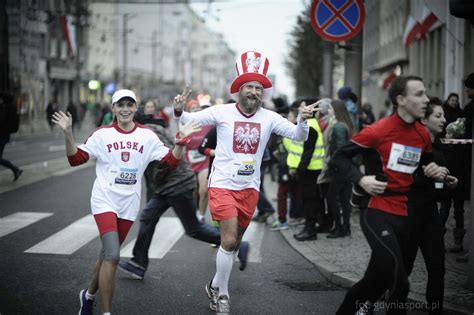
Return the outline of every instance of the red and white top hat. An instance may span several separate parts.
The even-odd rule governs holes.
[[[269,62],[267,58],[259,52],[251,51],[246,51],[236,60],[236,66],[237,78],[232,83],[230,87],[230,93],[232,98],[237,101],[240,89],[246,82],[256,81],[262,84],[264,89],[262,95],[262,100],[268,100],[271,98],[273,89],[272,82],[266,77],[269,66]]]

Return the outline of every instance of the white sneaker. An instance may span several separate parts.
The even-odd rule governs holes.
[[[229,297],[226,295],[221,295],[223,296],[219,296],[217,300],[216,314],[226,314],[230,313],[230,304]]]
[[[213,288],[211,284],[212,284],[212,278],[210,282],[206,284],[205,289],[205,291],[210,301],[210,306],[209,306],[212,311],[216,311],[217,307],[218,293],[218,288]]]
[[[285,230],[289,229],[289,227],[288,222],[286,222],[282,223],[278,220],[274,222],[271,227],[270,230],[275,231],[281,230]]]
[[[294,226],[301,225],[305,224],[305,218],[290,218],[288,221],[288,225],[290,226]]]

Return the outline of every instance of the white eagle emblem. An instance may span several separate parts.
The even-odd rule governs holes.
[[[121,152],[121,157],[122,161],[127,162],[129,161],[130,157],[130,152]]]
[[[261,65],[261,59],[260,57],[256,58],[250,57],[246,60],[247,72],[258,72],[259,69]]]
[[[255,127],[250,128],[249,124],[246,124],[245,127],[239,126],[235,129],[234,136],[236,142],[237,148],[241,150],[246,153],[255,150],[255,145],[258,144],[260,136],[259,130]]]

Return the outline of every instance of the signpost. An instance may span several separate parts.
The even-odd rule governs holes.
[[[316,33],[317,33],[324,39],[328,41],[335,42],[347,41],[357,35],[362,28],[365,20],[365,8],[362,0],[314,0],[310,9],[311,24]]]

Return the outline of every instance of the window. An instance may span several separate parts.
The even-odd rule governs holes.
[[[43,59],[47,58],[48,49],[46,39],[46,35],[44,34],[40,34],[39,48],[40,54],[40,58]]]
[[[50,38],[50,52],[49,57],[52,58],[57,58],[58,56],[58,48],[57,39],[53,37],[54,38]]]
[[[62,40],[60,46],[61,51],[60,52],[60,59],[64,59],[63,60],[67,59],[68,55],[68,47],[66,41]]]

